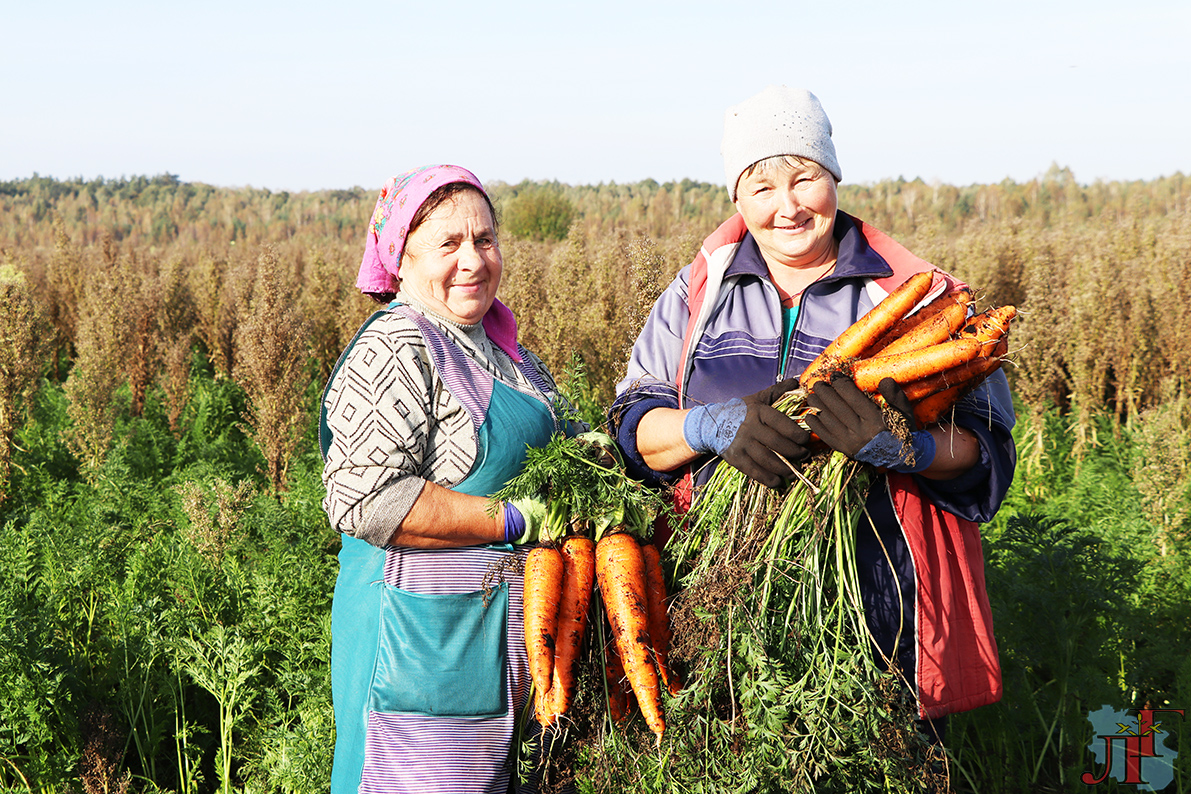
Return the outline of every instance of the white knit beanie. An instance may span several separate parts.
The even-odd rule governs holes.
[[[724,161],[727,186],[732,202],[736,202],[736,187],[742,173],[752,165],[766,158],[782,155],[794,155],[814,161],[828,170],[839,181],[842,177],[831,135],[831,124],[818,99],[808,90],[771,85],[761,92],[726,111],[721,151]]]

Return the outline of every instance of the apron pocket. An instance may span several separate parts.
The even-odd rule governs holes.
[[[507,647],[508,585],[503,583],[492,590],[450,595],[423,595],[385,585],[381,611],[380,642],[368,705],[371,711],[447,717],[491,717],[505,714],[508,710],[506,665]]]

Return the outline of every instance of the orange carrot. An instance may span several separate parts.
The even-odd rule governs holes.
[[[1016,308],[1012,304],[989,309],[971,318],[962,328],[958,334],[962,337],[975,338],[984,345],[986,351],[991,350],[994,343],[1007,335],[1009,327],[1017,312]],[[988,356],[988,351],[983,354]]]
[[[624,668],[614,643],[605,648],[605,671],[609,703],[609,712],[614,723],[619,724],[625,722],[635,701],[632,691],[625,678]]]
[[[1007,346],[1007,341],[1003,340],[998,345],[998,355],[985,359],[993,363],[966,381],[955,385],[917,401],[914,404],[914,417],[920,428],[939,421],[964,396],[972,391],[1000,366],[1001,359]]]
[[[981,354],[967,364],[943,372],[938,378],[951,381],[944,388],[922,397],[923,388],[937,378],[927,378],[915,383],[906,384],[903,389],[914,404],[914,417],[920,427],[938,422],[962,397],[973,390],[993,372],[999,368],[1008,351],[1008,325],[1017,312],[1013,306],[990,310],[975,317],[961,330],[958,341],[971,340],[981,345]],[[962,373],[963,380],[955,380]]]
[[[815,382],[828,378],[831,370],[842,361],[858,356],[918,304],[930,289],[933,276],[930,270],[912,276],[900,285],[826,347],[807,368],[800,379],[801,386],[808,390]]]
[[[907,398],[913,403],[954,386],[963,384],[974,378],[985,376],[1000,364],[1000,355],[996,356],[978,356],[970,361],[939,373],[904,385],[903,390]]]
[[[936,423],[951,409],[958,400],[964,388],[962,385],[953,387],[925,398],[914,405],[914,418],[919,427],[923,428]]]
[[[953,301],[927,320],[900,337],[894,339],[887,345],[874,353],[872,357],[880,357],[913,350],[943,342],[962,327],[967,316],[967,305]]]
[[[660,740],[666,726],[662,716],[658,677],[651,658],[646,597],[644,562],[639,542],[627,533],[605,534],[596,545],[596,573],[608,618],[626,676],[648,725]]]
[[[525,563],[523,604],[524,614],[525,638],[531,677],[535,687],[539,714],[544,710],[540,707],[548,702],[548,696],[552,683],[554,653],[558,624],[558,617],[564,567],[563,559],[557,548],[541,546],[530,551]]]
[[[575,669],[585,634],[594,578],[595,543],[592,539],[582,536],[572,536],[563,541],[561,552],[564,563],[564,571],[558,620],[557,640],[555,649],[549,711],[550,724],[569,709],[575,690]]]
[[[884,348],[892,341],[905,335],[922,323],[930,319],[948,307],[957,303],[962,304],[966,309],[971,303],[973,299],[972,291],[965,287],[941,295],[917,311],[905,317],[897,323],[869,348],[862,353],[860,357],[870,357]]]
[[[644,543],[642,547],[646,578],[646,595],[650,637],[659,675],[662,683],[672,695],[677,695],[681,688],[677,678],[668,667],[668,651],[671,634],[668,611],[667,596],[664,574],[660,562],[660,553],[657,547],[651,543]]]
[[[921,349],[885,356],[857,361],[853,368],[853,378],[858,388],[863,392],[877,393],[879,381],[886,377],[890,377],[900,384],[906,384],[963,364],[978,356],[981,350],[981,343],[973,339],[955,339]]]

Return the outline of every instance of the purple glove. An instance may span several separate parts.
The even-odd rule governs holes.
[[[504,502],[505,534],[505,542],[520,545],[535,543],[541,539],[547,523],[547,513],[545,504],[540,500],[528,497]]]

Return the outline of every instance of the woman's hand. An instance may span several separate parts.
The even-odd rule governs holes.
[[[619,465],[623,466],[620,450],[614,439],[605,432],[594,430],[578,434],[575,438],[578,442],[594,451],[598,463],[606,468],[613,468]]]
[[[816,410],[806,417],[807,426],[827,445],[851,458],[880,467],[912,471],[916,465],[914,451],[906,448],[893,435],[884,411],[869,395],[860,391],[850,378],[838,377],[831,382],[822,381],[815,384],[807,398],[807,405]],[[879,392],[889,407],[901,416],[901,423],[912,433],[917,430],[910,403],[902,390],[892,378],[885,378],[879,385]],[[919,467],[924,468],[933,458],[933,448],[928,459]]]
[[[901,417],[910,433],[910,444],[905,444],[892,432],[885,413],[870,396],[860,391],[850,378],[838,377],[830,383],[820,382],[813,387],[806,403],[818,412],[807,416],[806,425],[827,445],[851,458],[882,469],[908,473],[919,473],[931,479],[948,479],[963,473],[978,461],[979,451],[975,437],[953,426],[936,426],[923,430],[917,429],[911,404],[898,384],[891,377],[882,380],[878,388],[887,405]]]
[[[539,499],[526,497],[502,503],[505,525],[505,542],[521,545],[535,543],[545,538],[548,514],[546,504]]]
[[[731,465],[753,479],[771,488],[780,488],[791,471],[791,465],[807,457],[810,434],[784,413],[771,406],[784,393],[797,387],[797,379],[789,379],[746,397],[694,408],[687,412],[683,422],[683,438],[693,451],[718,455]]]

